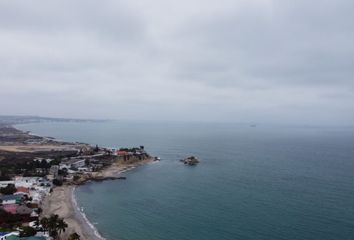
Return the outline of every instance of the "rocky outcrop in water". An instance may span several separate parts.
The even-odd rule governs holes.
[[[192,156],[189,157],[184,159],[179,160],[182,162],[186,165],[192,166],[196,165],[200,162],[196,157]]]

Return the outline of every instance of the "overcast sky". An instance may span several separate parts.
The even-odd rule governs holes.
[[[202,121],[300,123],[309,124],[331,124],[346,125],[354,123],[354,0],[220,0],[216,1],[196,0],[115,0],[97,1],[86,0],[34,1],[0,0],[0,114],[26,114],[59,117]]]

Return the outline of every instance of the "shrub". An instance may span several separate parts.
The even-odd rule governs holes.
[[[55,179],[54,178],[53,183],[54,185],[58,186],[62,186],[63,184],[63,182],[61,180]]]
[[[20,237],[30,237],[36,235],[37,231],[34,228],[27,226],[23,227],[22,228],[20,231]]]

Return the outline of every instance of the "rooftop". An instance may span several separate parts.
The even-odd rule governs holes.
[[[0,199],[4,201],[13,200],[20,201],[22,199],[23,195],[24,194],[19,194],[15,195],[6,195],[0,196]]]
[[[6,240],[46,240],[46,238],[41,236],[39,236],[25,237],[21,238],[17,236],[14,235],[7,237]]]

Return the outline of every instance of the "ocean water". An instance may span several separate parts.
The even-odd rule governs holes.
[[[79,141],[113,147],[126,147],[144,145],[147,151],[162,158],[160,162],[146,165],[125,173],[127,180],[120,180],[92,183],[79,187],[76,191],[77,202],[104,238],[111,240],[166,240],[170,239],[187,240],[244,240],[271,239],[331,240],[335,239],[346,240],[354,239],[354,128],[278,127],[263,126],[251,127],[241,124],[111,122],[103,123],[45,123],[21,125],[20,128],[33,131],[34,133],[72,141]],[[178,160],[191,155],[201,158],[201,163],[194,167],[185,166]]]

